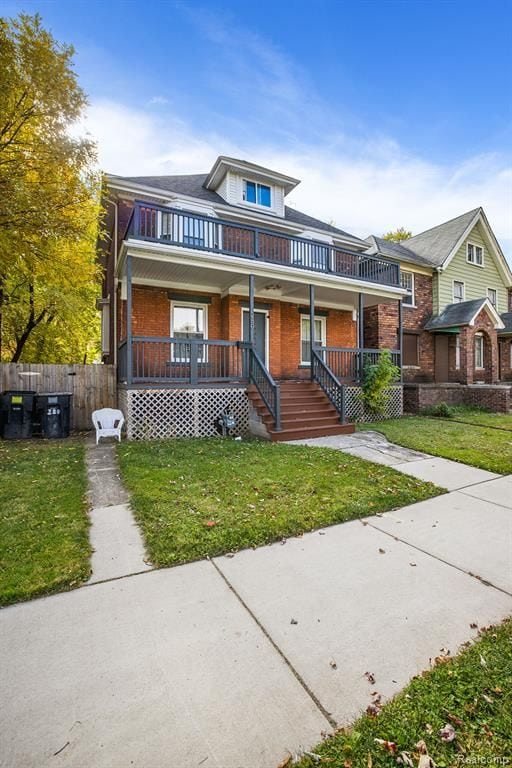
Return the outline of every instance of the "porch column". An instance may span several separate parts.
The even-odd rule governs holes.
[[[132,337],[132,256],[128,253],[126,260],[127,299],[126,304],[126,346],[127,384],[131,384],[133,376],[133,360]]]
[[[249,341],[252,348],[254,348],[255,340],[255,329],[254,306],[254,295],[255,291],[254,284],[254,276],[252,273],[249,277]]]
[[[398,349],[399,355],[400,377],[400,381],[402,381],[402,364],[403,342],[403,304],[402,299],[399,299],[398,304]]]
[[[309,289],[309,298],[310,320],[310,377],[312,381],[314,377],[313,374],[313,350],[315,346],[315,289],[313,284],[310,284]]]
[[[357,374],[359,382],[361,382],[363,378],[364,360],[364,355],[362,351],[364,348],[364,294],[359,292],[358,299],[358,325],[357,329],[358,333],[358,338],[357,345],[359,349],[358,355]]]

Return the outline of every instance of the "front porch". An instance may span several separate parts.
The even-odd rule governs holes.
[[[187,425],[184,432],[175,419],[170,431],[174,434],[211,434],[215,417],[238,401],[238,420],[242,433],[258,419],[271,440],[306,436],[296,431],[304,426],[318,431],[323,426],[328,434],[351,429],[356,411],[354,404],[366,364],[375,363],[383,350],[365,347],[363,309],[374,302],[391,301],[398,304],[401,319],[401,289],[368,285],[365,291],[339,278],[311,275],[309,283],[304,282],[304,272],[299,277],[281,276],[278,283],[265,273],[241,275],[228,270],[155,258],[155,254],[132,256],[129,252],[124,260],[117,306],[118,349],[117,356],[119,385],[126,403],[137,400],[138,406],[127,407],[127,415],[138,413],[139,431],[167,411],[181,412]],[[397,326],[393,362],[400,367],[401,331]],[[282,385],[296,407],[283,410]],[[142,392],[152,407],[141,405]],[[190,413],[182,404],[195,402]],[[299,382],[310,386],[296,389]],[[310,393],[312,402],[302,395]]]

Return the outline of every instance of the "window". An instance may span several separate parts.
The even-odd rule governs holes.
[[[181,304],[173,304],[171,314],[171,335],[177,339],[207,339],[206,326],[206,307],[203,305]],[[191,357],[191,353],[192,345],[185,343],[175,343],[174,349],[173,359],[177,361],[189,361]],[[194,346],[197,350],[197,359],[203,361],[205,354],[205,347],[199,344]]]
[[[512,341],[510,342],[509,353],[510,356],[509,361],[509,367],[512,371]]]
[[[310,365],[311,361],[310,352],[310,318],[302,316],[301,319],[301,365]],[[325,345],[325,318],[319,318],[315,317],[314,323],[315,327],[315,342],[320,345]]]
[[[487,290],[487,294],[490,301],[492,305],[496,308],[497,306],[497,291],[496,289],[488,288]]]
[[[460,303],[464,301],[465,291],[465,287],[464,282],[458,281],[453,281],[453,303]]]
[[[461,335],[457,334],[455,340],[455,368],[456,370],[460,370],[460,361],[461,349],[460,336]]]
[[[401,287],[407,290],[408,292],[407,296],[403,297],[402,301],[404,305],[415,306],[414,287],[414,274],[411,272],[401,271],[400,275],[401,279]]]
[[[479,266],[483,266],[483,247],[471,243],[467,243],[467,260],[468,262]]]
[[[407,333],[403,333],[403,358],[402,365],[404,366],[419,367],[419,337],[417,334]]]
[[[271,190],[270,186],[250,181],[244,180],[243,185],[243,201],[267,207],[271,207]]]
[[[480,369],[484,369],[484,340],[482,334],[475,334],[475,368]]]

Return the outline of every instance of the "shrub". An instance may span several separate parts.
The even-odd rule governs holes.
[[[449,406],[444,402],[429,407],[423,410],[423,414],[427,416],[442,418],[452,418],[457,414],[454,408]]]
[[[372,414],[383,416],[389,399],[389,387],[399,380],[400,374],[400,369],[393,364],[390,350],[383,350],[380,354],[376,364],[365,364],[363,373],[362,392],[361,396],[364,404]]]

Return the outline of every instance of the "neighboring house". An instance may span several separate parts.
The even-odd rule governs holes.
[[[235,411],[242,432],[250,416],[252,429],[275,439],[334,434],[351,428],[347,425],[361,405],[356,388],[365,359],[376,360],[383,345],[393,349],[395,362],[400,363],[400,301],[404,295],[397,258],[369,254],[367,242],[285,205],[285,198],[300,181],[278,172],[240,160],[220,156],[209,173],[180,176],[107,177],[108,187],[104,194],[107,236],[102,244],[105,275],[102,301],[103,360],[118,366],[121,403],[126,413],[129,433],[132,437],[213,434],[215,420],[227,405]],[[395,309],[395,338],[364,339],[363,312],[373,313],[384,302]],[[401,389],[395,403],[395,412],[401,412]]]
[[[405,382],[426,383],[492,384],[512,378],[510,347],[512,336],[512,316],[509,312],[509,293],[512,286],[512,273],[482,208],[478,208],[397,244],[372,236],[366,239],[370,246],[367,253],[396,259],[400,261],[402,285],[408,290],[408,296],[403,302],[403,378]],[[397,337],[398,321],[396,306],[381,304],[365,310],[365,332],[368,345],[395,347]],[[458,401],[466,401],[462,392]]]

